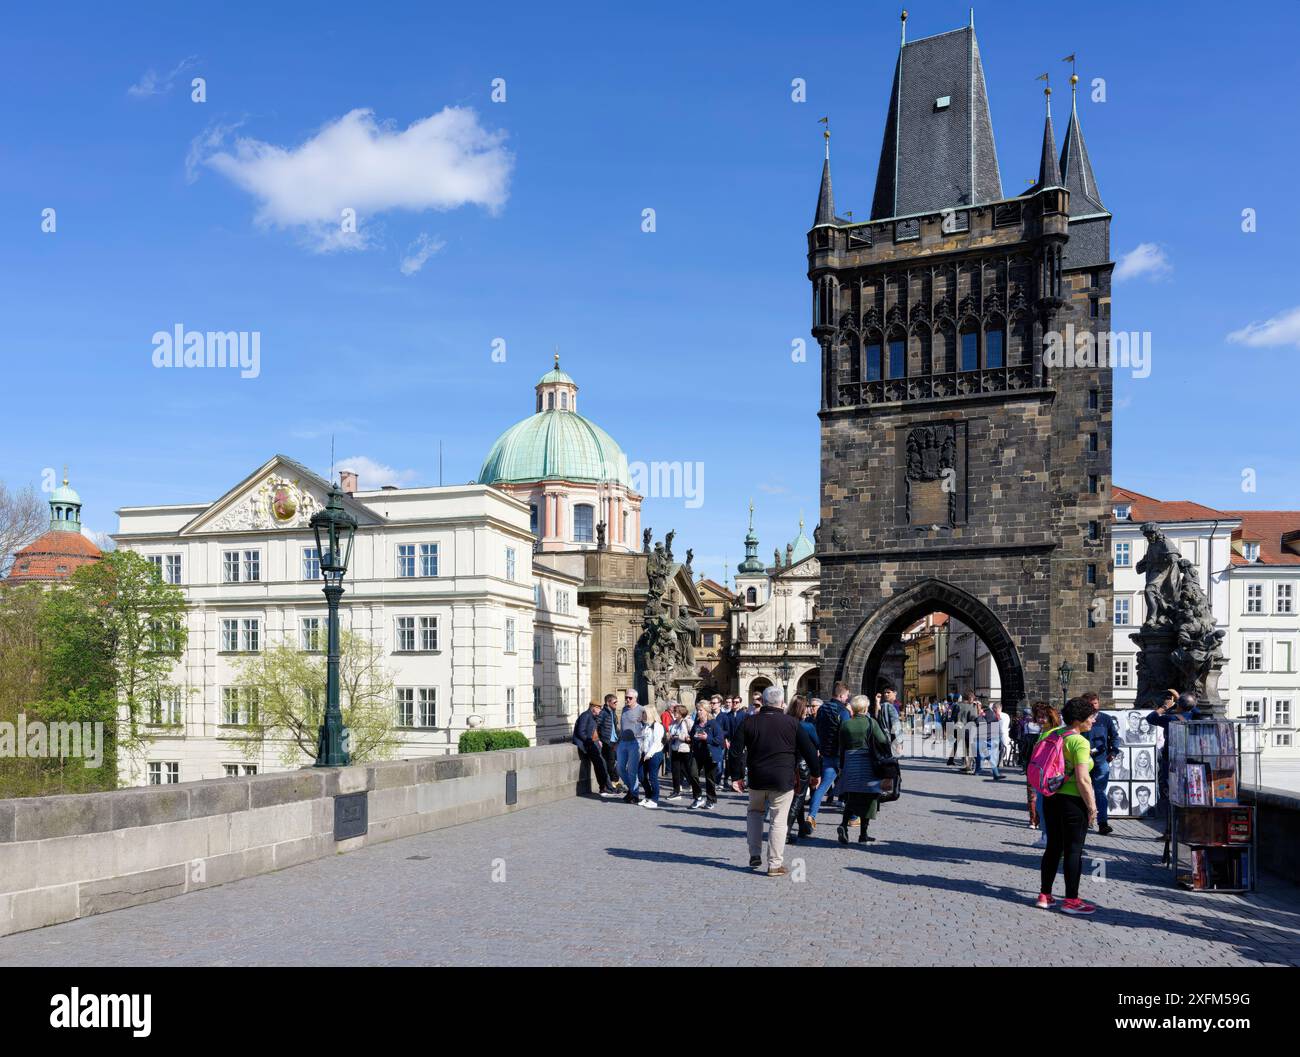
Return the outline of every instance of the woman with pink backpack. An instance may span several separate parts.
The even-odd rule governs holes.
[[[1090,776],[1093,763],[1087,733],[1093,725],[1096,713],[1090,701],[1076,697],[1067,702],[1062,712],[1062,726],[1046,730],[1041,734],[1027,769],[1029,785],[1043,796],[1043,816],[1046,823],[1047,843],[1042,857],[1040,893],[1035,904],[1038,908],[1051,909],[1057,905],[1051,893],[1058,869],[1064,860],[1065,898],[1061,906],[1062,912],[1071,915],[1091,915],[1097,908],[1079,898],[1083,851],[1087,830],[1097,822],[1097,807]]]

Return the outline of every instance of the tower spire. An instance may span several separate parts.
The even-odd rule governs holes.
[[[1070,191],[1069,215],[1074,216],[1105,211],[1098,190],[1081,129],[1077,109],[1077,74],[1071,74],[1072,108],[1059,163],[1061,184]],[[1065,61],[1074,62],[1076,56],[1070,55]]]
[[[1044,90],[1046,105],[1046,113],[1039,172],[1036,189],[1040,190],[1046,187],[1061,185],[1061,174],[1058,166],[1051,112],[1051,89],[1049,84]]]
[[[813,227],[826,224],[834,224],[835,216],[830,167],[830,141],[829,120],[827,116],[818,120],[824,125],[825,157]]]

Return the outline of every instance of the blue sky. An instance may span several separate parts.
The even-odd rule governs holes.
[[[792,363],[791,341],[810,339],[805,247],[821,165],[820,116],[831,115],[836,206],[867,215],[898,34],[897,8],[878,4],[662,4],[651,13],[620,5],[323,5],[62,5],[9,13],[0,59],[6,119],[0,131],[0,276],[6,300],[5,407],[0,479],[38,485],[43,468],[70,464],[90,528],[114,531],[118,505],[212,499],[277,451],[325,471],[333,432],[339,457],[372,459],[408,483],[436,483],[441,440],[447,482],[473,479],[494,437],[532,409],[532,386],[556,346],[581,387],[581,406],[637,459],[704,462],[704,505],[648,499],[644,522],[696,549],[698,569],[716,578],[739,561],[751,495],[764,557],[795,534],[801,510],[815,523],[818,481],[817,358]],[[1145,492],[1228,507],[1300,507],[1294,458],[1300,294],[1293,266],[1296,5],[1261,2],[1239,19],[1219,5],[982,3],[975,12],[1006,194],[1036,175],[1042,106],[1038,73],[1051,71],[1062,136],[1071,51],[1084,84],[1105,78],[1106,102],[1081,98],[1080,111],[1102,198],[1114,214],[1112,255],[1164,263],[1115,285],[1113,327],[1152,333],[1152,376],[1116,376],[1115,481]],[[152,334],[175,327],[261,332],[261,375],[154,369]],[[332,228],[318,218],[338,177],[337,140],[373,147],[372,168],[346,180],[367,203],[350,244],[328,250]],[[965,4],[913,4],[910,38],[964,25]],[[462,127],[435,144],[415,144],[407,129],[452,107]],[[206,79],[207,102],[190,101],[193,76]],[[794,77],[807,80],[807,103],[790,100]],[[1257,210],[1257,232],[1240,230],[1244,208]],[[40,231],[44,208],[56,209],[56,232]],[[505,78],[506,102],[491,101],[492,79]],[[641,232],[644,208],[656,210],[657,231]],[[1241,492],[1245,468],[1256,471],[1257,492]],[[496,338],[506,341],[506,362],[491,360]],[[304,166],[321,186],[302,190]],[[293,153],[315,140],[317,158]]]

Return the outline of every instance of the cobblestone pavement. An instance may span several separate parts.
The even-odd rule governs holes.
[[[835,814],[824,813],[818,835],[786,852],[794,876],[776,880],[748,870],[741,797],[726,793],[715,812],[688,811],[680,804],[652,812],[617,801],[580,798],[410,838],[181,897],[0,939],[0,965],[705,964],[982,964],[1209,965],[1300,964],[1300,889],[1272,881],[1248,897],[1199,895],[1173,888],[1152,829],[1137,821],[1120,821],[1109,839],[1090,832],[1082,895],[1102,908],[1092,920],[1033,909],[1039,859],[1023,806],[1023,778],[1015,772],[998,784],[926,761],[906,765],[907,792],[872,827],[878,843],[840,847],[834,840]]]

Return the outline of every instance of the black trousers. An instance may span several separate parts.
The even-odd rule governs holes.
[[[620,784],[617,762],[617,752],[616,743],[611,741],[603,741],[602,748],[604,763],[608,780],[613,784]]]
[[[681,794],[683,778],[688,782],[691,790],[692,799],[698,799],[701,791],[694,760],[691,752],[672,752],[672,769],[673,797]]]
[[[579,748],[580,757],[588,762],[592,776],[594,776],[598,784],[598,792],[606,792],[609,788],[609,773],[601,751],[592,743]]]
[[[717,766],[707,747],[693,748],[694,763],[698,774],[703,775],[706,799],[709,804],[716,803],[718,772]],[[698,780],[696,786],[698,790]]]
[[[1047,842],[1041,863],[1041,883],[1040,892],[1050,894],[1059,867],[1064,859],[1065,896],[1068,900],[1078,898],[1082,867],[1082,856],[1087,832],[1088,820],[1086,805],[1081,797],[1058,793],[1044,798],[1044,814],[1046,825]]]

